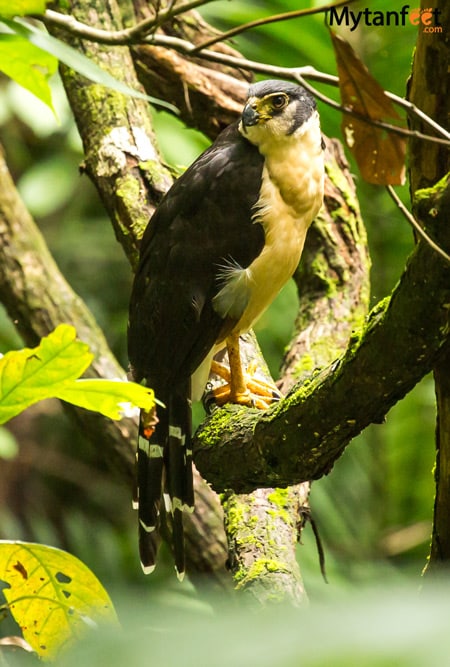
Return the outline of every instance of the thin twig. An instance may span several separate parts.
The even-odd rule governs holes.
[[[216,43],[224,41],[256,27],[269,24],[321,13],[358,1],[359,0],[341,0],[338,2],[318,7],[300,9],[259,19],[243,24],[206,41],[196,46],[195,52],[208,48]]]
[[[442,143],[450,142],[450,133],[428,116],[411,102],[395,94],[385,90],[384,93],[389,99],[405,110],[410,116],[414,116],[433,129],[445,139]],[[339,78],[336,76],[322,73],[315,70],[308,73],[308,78],[337,87],[339,86]],[[323,101],[332,106],[330,98],[323,96]],[[422,138],[426,138],[432,140],[428,135],[422,135]],[[345,107],[338,107],[343,111],[345,111]]]
[[[139,24],[129,29],[130,33],[135,37],[147,34],[151,31],[154,31],[164,23],[169,21],[178,15],[185,13],[198,7],[209,3],[215,0],[192,0],[193,1],[173,7],[173,1],[166,10],[159,13],[152,19],[146,19]]]
[[[448,262],[450,263],[450,256],[434,241],[428,235],[410,212],[404,205],[391,185],[387,185],[386,188],[390,196],[398,208],[409,223],[420,236],[425,240],[428,245],[432,248]]]
[[[420,120],[440,134],[450,142],[450,132],[447,131],[440,125],[412,103],[407,100],[385,90],[386,95],[399,106],[405,109],[410,116],[414,116]]]
[[[338,77],[319,72],[312,67],[294,68],[279,67],[209,50],[203,50],[198,54],[204,59],[264,74],[268,74],[287,79],[296,80],[309,89],[314,96],[333,108],[358,118],[368,123],[405,136],[409,136],[441,144],[450,145],[450,133],[443,128],[421,111],[408,101],[393,94],[386,92],[388,97],[402,107],[406,109],[409,114],[418,117],[435,131],[443,136],[443,138],[436,137],[368,118],[337,103],[310,86],[306,85],[305,78],[307,78],[332,85],[337,86],[339,82]],[[151,44],[165,46],[190,56],[196,52],[196,47],[185,40],[164,35],[159,35],[149,38]]]
[[[378,127],[392,133],[407,137],[412,137],[419,139],[441,144],[450,145],[450,141],[446,139],[425,134],[417,130],[412,130],[391,124],[377,119],[371,118],[340,104],[319,91],[308,83],[302,74],[296,73],[293,78],[311,93],[317,99],[336,110],[356,118],[361,121],[373,126]]]
[[[154,17],[147,18],[129,28],[115,31],[108,31],[91,27],[77,20],[71,15],[62,14],[48,8],[43,15],[34,15],[34,17],[68,31],[81,37],[86,40],[109,45],[128,45],[140,43],[153,31],[166,22],[181,14],[213,1],[215,0],[192,0],[192,1],[175,7],[171,7],[164,11],[159,13]]]
[[[43,15],[32,15],[32,17],[41,20],[46,25],[50,25],[59,28],[83,39],[100,44],[115,46],[123,46],[135,44],[137,39],[136,34],[145,29],[148,30],[152,20],[147,19],[130,28],[114,31],[110,31],[94,28],[77,20],[71,15],[62,14],[48,8]],[[143,41],[140,36],[138,42]]]
[[[39,18],[45,23],[49,23],[89,41],[105,44],[116,45],[145,44],[169,48],[188,56],[197,55],[207,60],[259,73],[297,81],[309,89],[312,94],[326,104],[340,111],[358,118],[368,123],[399,134],[446,145],[450,145],[450,133],[448,132],[411,103],[392,93],[386,92],[387,96],[398,105],[404,108],[410,116],[414,116],[430,127],[443,138],[436,137],[368,118],[359,114],[343,106],[324,95],[305,82],[305,78],[336,86],[339,81],[338,77],[320,72],[313,67],[293,68],[280,67],[254,61],[207,49],[202,49],[199,53],[196,46],[187,40],[167,35],[148,35],[144,37],[139,37],[138,33],[144,23],[147,30],[149,25],[148,21],[128,29],[117,31],[107,31],[93,28],[76,20],[72,16],[61,14],[52,10],[46,10],[45,14]],[[192,3],[186,3],[183,7],[191,6]]]

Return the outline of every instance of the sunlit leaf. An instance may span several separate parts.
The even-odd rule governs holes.
[[[129,382],[89,379],[81,380],[64,384],[57,392],[57,397],[80,407],[96,411],[112,419],[118,420],[129,413],[133,406],[138,406],[149,412],[155,403],[153,391],[138,384]]]
[[[0,0],[0,16],[6,17],[19,16],[30,14],[41,14],[45,11],[46,5],[46,0]]]
[[[37,544],[17,542],[0,541],[0,579],[9,585],[2,590],[10,611],[22,631],[25,640],[45,660],[54,660],[65,649],[94,629],[104,624],[119,624],[110,598],[96,577],[83,563],[73,556],[61,550]]]
[[[49,335],[41,340],[40,345],[33,349],[27,348],[17,351],[8,352],[0,360],[0,423],[3,423],[18,414],[30,405],[44,399],[55,395],[55,389],[60,383],[78,378],[92,362],[93,356],[86,344],[76,340],[76,332],[73,326],[67,325],[60,325]]]
[[[342,126],[344,140],[356,159],[363,178],[370,183],[386,185],[399,185],[405,181],[405,165],[406,141],[398,135],[372,125],[347,114],[343,114]],[[373,120],[389,122],[391,118],[397,121],[400,117],[384,91],[346,41],[330,31],[338,68],[340,93],[343,106],[367,117]]]
[[[79,380],[80,375],[84,372],[93,360],[93,355],[86,344],[76,339],[76,332],[73,326],[59,325],[51,334],[41,340],[40,345],[35,348],[9,352],[0,359],[0,424],[6,422],[29,406],[43,399],[52,397],[61,399],[78,406],[98,412],[112,419],[120,419],[131,412],[133,408],[151,409],[155,402],[153,391],[135,383],[118,380],[89,379]]]
[[[51,91],[48,80],[57,70],[58,62],[56,58],[31,43],[23,37],[15,34],[0,34],[0,70],[19,84],[31,92],[54,111],[52,103]]]
[[[143,93],[130,87],[101,68],[94,62],[78,51],[35,26],[21,19],[13,21],[5,21],[9,28],[15,31],[36,46],[44,50],[91,81],[112,89],[125,95],[145,100],[157,106],[162,107],[178,114],[178,110],[171,104]]]

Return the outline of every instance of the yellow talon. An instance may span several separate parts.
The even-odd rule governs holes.
[[[221,406],[229,402],[261,409],[267,409],[272,402],[280,399],[281,395],[276,386],[264,380],[255,378],[254,374],[257,368],[257,363],[252,361],[243,374],[239,350],[239,338],[235,335],[227,340],[227,345],[230,367],[214,360],[211,367],[211,371],[223,379],[226,383],[215,388],[212,393],[216,404]]]

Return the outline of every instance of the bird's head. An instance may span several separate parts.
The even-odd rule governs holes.
[[[314,98],[306,89],[298,85],[277,80],[266,80],[250,86],[247,100],[243,110],[239,124],[239,131],[250,142],[260,147],[268,142],[281,141],[295,134],[300,134],[313,123],[319,129],[319,120]]]

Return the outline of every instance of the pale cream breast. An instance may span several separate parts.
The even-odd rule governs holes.
[[[321,208],[323,197],[324,166],[319,123],[317,116],[309,121],[293,136],[286,137],[285,141],[272,142],[267,146],[260,144],[259,149],[265,156],[265,163],[259,200],[255,208],[254,221],[262,224],[265,232],[265,246],[261,253],[246,270],[248,279],[249,299],[243,315],[234,329],[235,332],[246,332],[270,304],[284,285],[292,276],[300,260],[307,231],[312,221]]]

